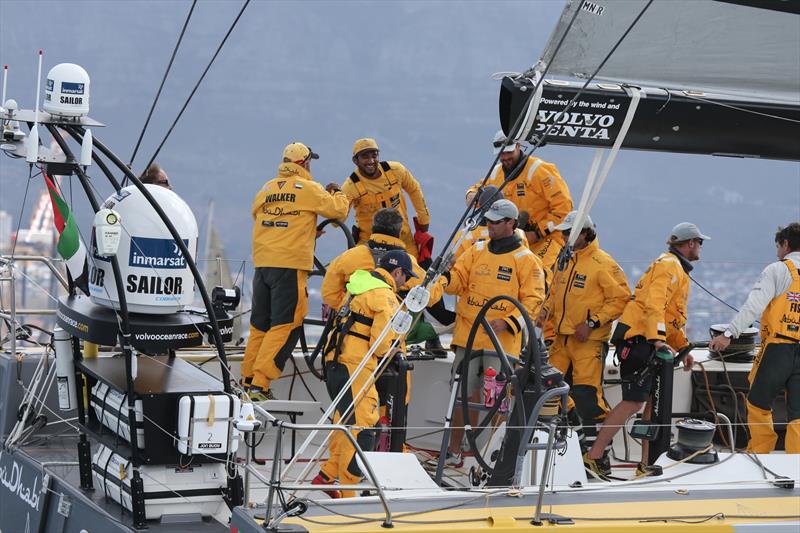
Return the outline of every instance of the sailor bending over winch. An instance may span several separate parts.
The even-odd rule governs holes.
[[[669,249],[656,259],[638,281],[631,301],[626,305],[612,337],[620,363],[620,373],[622,380],[622,401],[606,415],[604,423],[591,449],[583,455],[585,467],[599,477],[606,478],[609,472],[596,463],[602,457],[607,446],[629,417],[637,413],[652,394],[654,377],[650,374],[644,381],[636,378],[650,364],[657,351],[666,351],[673,357],[689,344],[684,331],[687,318],[687,305],[690,283],[689,273],[693,268],[691,263],[700,259],[703,242],[711,238],[701,233],[695,224],[684,222],[674,227],[667,242]],[[642,440],[643,461],[637,469],[637,475],[647,475],[646,466],[649,442]],[[690,353],[684,360],[684,371],[690,371],[694,359]],[[646,409],[642,419],[649,420],[650,412]]]
[[[747,416],[750,435],[748,450],[757,453],[771,453],[775,448],[777,437],[773,427],[772,406],[776,398],[782,391],[786,392],[788,425],[786,430],[785,449],[787,453],[800,453],[800,223],[796,222],[778,230],[775,235],[776,253],[779,260],[767,266],[749,293],[746,301],[723,334],[715,337],[709,345],[709,350],[722,351],[760,315],[762,345],[748,377],[751,387],[747,397]]]
[[[362,450],[369,451],[374,449],[376,435],[373,429],[379,419],[379,397],[374,383],[367,388],[360,398],[354,398],[365,386],[376,370],[379,358],[394,356],[389,350],[397,335],[387,326],[399,305],[396,293],[410,278],[415,278],[411,257],[403,250],[389,250],[378,260],[378,267],[371,271],[359,270],[353,272],[346,285],[347,297],[337,316],[337,322],[325,355],[326,385],[331,398],[335,399],[360,364],[365,354],[374,346],[374,353],[361,371],[355,377],[348,392],[336,406],[333,423],[357,426],[351,431]],[[340,484],[350,485],[359,483],[363,475],[357,464],[354,448],[341,432],[332,432],[329,449],[329,459],[321,466],[320,473],[312,480],[312,484],[332,484],[337,478]],[[334,498],[355,496],[355,492],[350,490],[335,491],[330,489],[325,493]],[[340,415],[353,404],[353,411],[343,421]],[[383,329],[388,329],[389,333],[379,341]]]
[[[622,314],[631,294],[624,272],[612,257],[599,247],[595,226],[587,214],[573,247],[574,252],[561,271],[556,274],[547,300],[541,314],[541,320],[551,323],[546,330],[554,332],[549,339],[549,362],[566,376],[571,375],[569,406],[570,425],[583,427],[582,453],[588,451],[597,436],[597,428],[605,418],[609,408],[603,394],[602,379],[612,324]],[[563,222],[555,227],[567,240],[572,231],[577,212],[572,210]],[[602,462],[610,465],[606,452]],[[611,470],[609,465],[602,470]]]
[[[334,259],[328,267],[321,286],[321,292],[323,303],[331,308],[335,314],[340,309],[347,297],[346,285],[353,273],[359,270],[373,270],[384,255],[392,250],[406,251],[404,243],[400,238],[404,220],[401,214],[394,208],[383,208],[375,213],[371,227],[371,234],[369,240],[346,251]],[[398,288],[398,292],[402,294],[421,283],[426,273],[411,255],[412,271],[417,275],[408,279],[407,283]],[[429,286],[430,295],[429,306],[434,305],[441,300],[447,281],[446,277],[440,277],[437,281]],[[424,326],[430,327],[430,334],[437,335],[430,326],[419,320],[407,335],[406,342],[414,343],[414,337],[423,337],[414,333],[415,329],[420,329]],[[408,373],[408,386],[406,400],[407,405],[410,393],[410,373]],[[386,395],[381,394],[382,401]]]
[[[564,243],[561,233],[554,229],[574,207],[569,189],[555,165],[536,157],[525,156],[524,167],[514,180],[507,184],[502,191],[506,199],[510,200],[520,210],[519,227],[525,231],[530,249],[540,258],[548,278]],[[520,143],[512,143],[503,148],[506,142],[506,135],[500,129],[493,139],[494,154],[500,153],[500,165],[496,166],[485,185],[500,187],[506,179],[506,174],[511,172],[519,163],[523,156]],[[478,183],[469,189],[467,193],[468,202],[478,189]]]
[[[342,219],[346,217],[348,200],[335,184],[328,184],[328,190],[313,180],[310,171],[310,162],[319,156],[301,142],[286,145],[277,177],[267,182],[255,197],[252,207],[253,225],[253,259],[255,270],[253,281],[250,333],[242,365],[243,383],[254,401],[271,399],[270,383],[279,377],[299,338],[303,321],[308,311],[307,278],[313,267],[313,257],[316,235],[317,216]]]
[[[430,266],[433,242],[433,237],[428,233],[430,217],[420,184],[403,164],[395,161],[381,161],[379,147],[373,138],[363,138],[355,141],[352,154],[352,161],[357,167],[341,186],[355,212],[355,224],[353,228],[353,236],[357,243],[364,243],[369,239],[374,215],[380,208],[396,208],[400,213],[404,220],[400,238],[405,245],[405,249],[426,269]],[[408,194],[416,213],[414,221],[416,231],[412,237],[409,221],[409,215],[404,192]]]
[[[452,376],[459,372],[461,380],[466,378],[471,401],[477,401],[482,373],[491,367],[499,367],[499,359],[486,356],[471,358],[467,369],[461,368],[469,333],[477,315],[488,300],[499,295],[511,296],[519,301],[531,316],[538,316],[544,299],[544,274],[540,259],[523,244],[515,229],[519,212],[511,201],[505,199],[494,202],[485,215],[488,224],[489,240],[476,243],[460,256],[446,275],[451,279],[445,292],[458,296],[455,326],[451,345],[456,349]],[[504,302],[499,302],[487,312],[486,317],[504,350],[508,355],[519,356],[521,352],[523,322],[518,310]],[[460,447],[464,432],[461,410],[455,410],[447,464],[458,467],[463,463]],[[479,328],[472,349],[494,351],[494,346],[486,332]]]

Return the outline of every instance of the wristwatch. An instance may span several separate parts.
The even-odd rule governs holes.
[[[732,339],[733,335],[729,330],[727,330],[723,332],[723,336],[728,339]]]
[[[599,320],[595,320],[591,318],[590,318],[588,319],[587,319],[586,323],[591,329],[595,329],[600,327],[600,325],[601,325]]]

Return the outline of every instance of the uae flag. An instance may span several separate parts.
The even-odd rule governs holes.
[[[65,260],[69,277],[77,288],[81,289],[88,296],[88,269],[86,249],[81,241],[78,229],[72,213],[68,205],[58,191],[56,186],[50,177],[45,174],[45,178],[52,204],[54,216],[54,222],[59,234],[57,249],[61,257]]]

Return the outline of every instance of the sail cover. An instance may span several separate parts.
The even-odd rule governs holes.
[[[596,77],[597,81],[624,82],[671,89],[709,92],[800,106],[800,19],[798,2],[764,0],[760,2],[701,0],[655,0]],[[592,74],[647,3],[647,0],[569,0],[541,58],[548,67],[548,77],[553,75],[584,79]],[[567,37],[556,54],[556,44],[567,30]],[[577,9],[581,10],[568,30],[569,22]]]

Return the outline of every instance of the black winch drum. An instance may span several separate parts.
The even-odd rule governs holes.
[[[710,359],[724,359],[724,361],[734,363],[746,363],[751,362],[754,358],[754,351],[756,347],[756,340],[759,330],[753,327],[749,327],[742,331],[738,338],[732,339],[729,346],[721,352],[709,352]],[[728,324],[715,324],[709,327],[709,334],[711,339],[724,333],[728,327]]]
[[[707,449],[711,445],[714,434],[716,430],[716,425],[707,421],[688,418],[676,422],[677,434],[678,432],[677,441],[668,451],[667,456],[671,459],[678,461],[686,461],[693,464],[707,464],[717,462],[717,453],[713,448],[703,453],[699,453],[691,459],[686,459],[700,451]]]

